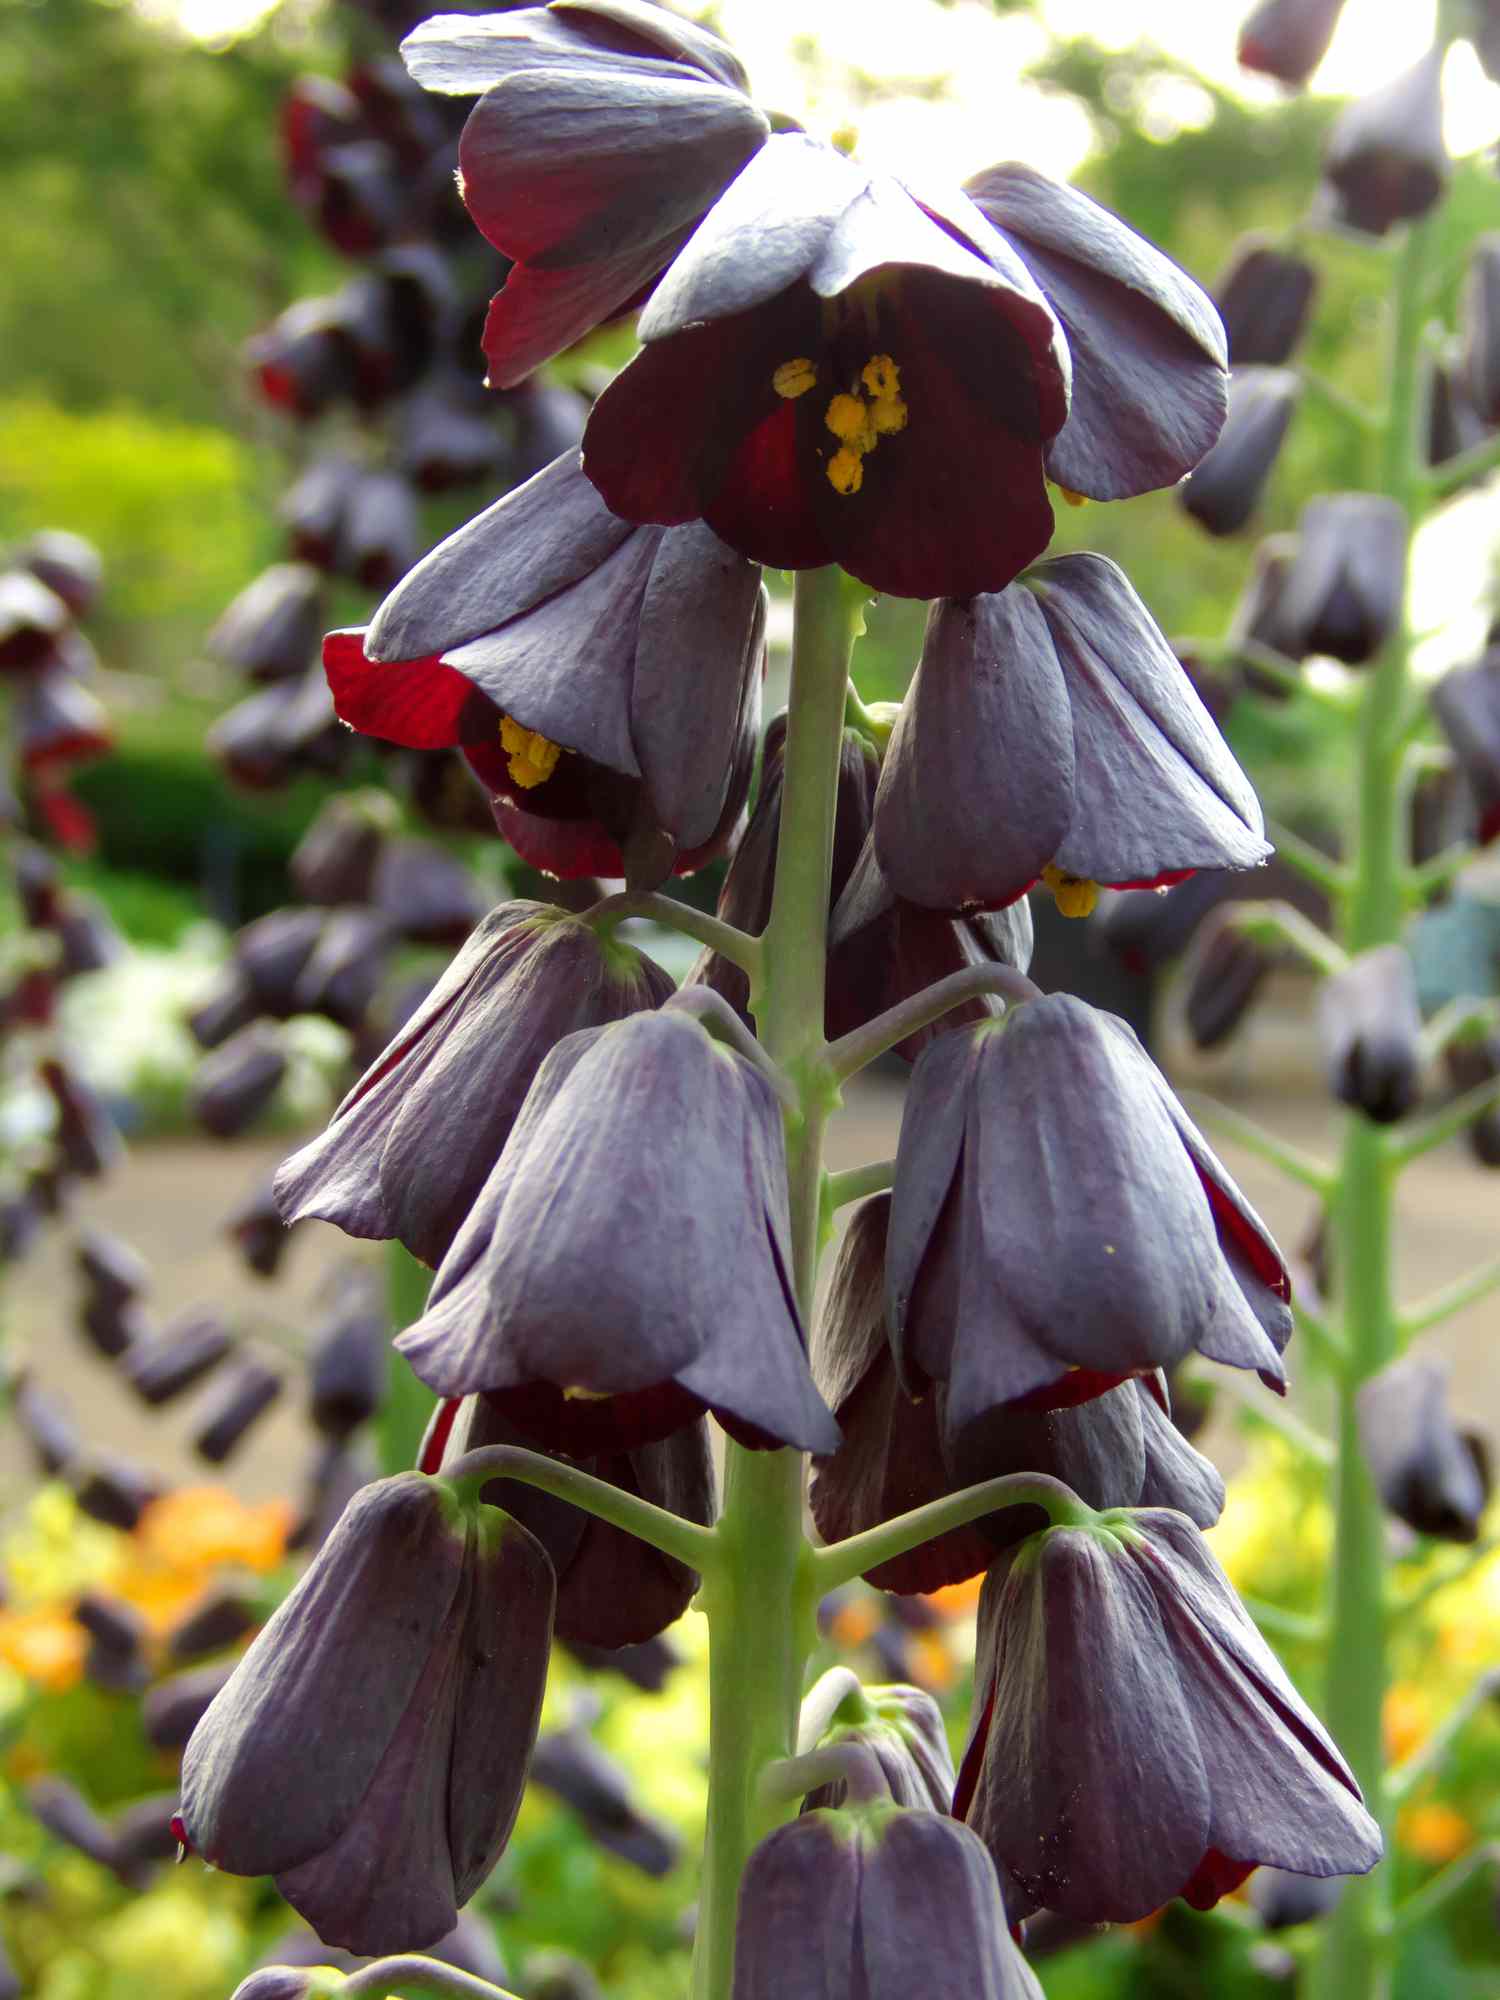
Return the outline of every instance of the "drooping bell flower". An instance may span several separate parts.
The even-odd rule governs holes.
[[[360,1278],[349,1278],[338,1286],[328,1315],[313,1333],[308,1356],[308,1413],[314,1428],[324,1436],[342,1442],[376,1413],[384,1396],[387,1371],[387,1320],[378,1291]]]
[[[397,1342],[421,1379],[445,1398],[489,1390],[505,1413],[553,1450],[593,1450],[602,1437],[620,1449],[668,1436],[708,1406],[741,1442],[831,1450],[838,1430],[813,1386],[792,1286],[781,1110],[769,1080],[749,1060],[715,1041],[689,1014],[670,1004],[560,1041],[541,1066],[502,1154],[441,1265],[425,1313]]]
[[[1307,503],[1300,517],[1295,551],[1278,595],[1275,623],[1290,658],[1324,655],[1352,666],[1368,664],[1382,649],[1398,625],[1404,588],[1408,527],[1405,512],[1397,502],[1379,495],[1351,492],[1316,497]]]
[[[1206,1052],[1219,1046],[1237,1030],[1275,964],[1274,955],[1236,923],[1232,911],[1213,912],[1195,934],[1184,974],[1184,1020],[1195,1047]]]
[[[1474,800],[1478,815],[1478,838],[1486,845],[1500,833],[1500,647],[1492,647],[1476,665],[1450,670],[1431,687],[1431,705]]]
[[[955,1776],[943,1713],[932,1695],[921,1688],[899,1684],[862,1687],[845,1699],[816,1743],[801,1746],[807,1748],[855,1748],[867,1750],[873,1755],[895,1805],[946,1813],[952,1800]],[[847,1780],[835,1780],[806,1796],[803,1812],[845,1805],[849,1789]]]
[[[674,524],[700,519],[747,557],[794,570],[836,562],[873,589],[917,597],[999,589],[1045,548],[1053,530],[1042,451],[1067,418],[1069,362],[1061,327],[1023,262],[965,197],[953,195],[939,224],[904,188],[797,133],[771,137],[718,203],[656,290],[639,324],[645,347],[596,402],[584,436],[584,467],[613,512],[628,520]]]
[[[684,1613],[701,1580],[687,1565],[562,1500],[515,1481],[496,1478],[482,1488],[481,1497],[502,1508],[531,1532],[545,1549],[557,1577],[556,1636],[565,1641],[610,1648],[643,1643],[665,1629]],[[608,1447],[567,1457],[591,1474],[700,1525],[712,1526],[717,1514],[716,1485],[706,1423],[699,1417],[660,1441],[617,1452]],[[455,1413],[449,1405],[435,1413],[418,1463],[435,1472],[473,1450],[492,1445],[514,1445],[533,1450],[544,1448],[490,1397],[467,1396]]]
[[[576,1722],[565,1728],[546,1732],[539,1737],[531,1763],[531,1782],[555,1796],[576,1815],[586,1835],[594,1844],[656,1880],[668,1874],[680,1859],[681,1843],[674,1829],[641,1808],[628,1772],[602,1750],[582,1725]]]
[[[1415,220],[1428,212],[1440,198],[1452,171],[1443,136],[1442,71],[1447,45],[1439,41],[1397,79],[1346,106],[1329,131],[1323,169],[1338,220],[1353,229],[1377,236],[1385,235],[1395,224]]]
[[[951,911],[1009,905],[1041,879],[1052,887],[1065,914],[1083,914],[1098,884],[1140,887],[1172,881],[1200,867],[1247,867],[1270,855],[1255,794],[1198,699],[1163,635],[1117,566],[1099,555],[1072,555],[1037,564],[1002,593],[936,604],[930,612],[921,661],[886,751],[874,808],[874,845],[881,869],[896,894],[927,907]]]
[[[245,1440],[249,1433],[281,1396],[286,1384],[280,1372],[252,1356],[239,1362],[231,1373],[221,1374],[198,1412],[191,1442],[198,1455],[212,1465],[223,1464]]]
[[[397,472],[373,472],[362,475],[348,496],[342,520],[338,564],[340,573],[370,590],[390,591],[414,564],[421,549],[422,539],[415,498],[409,482]]]
[[[1011,1936],[996,1874],[982,1845],[969,1831],[942,1812],[906,1809],[889,1802],[809,1812],[772,1832],[752,1851],[740,1882],[732,2000],[906,2000],[917,1991],[966,1996],[964,2000],[1041,2000],[1042,1989]]]
[[[57,643],[67,631],[73,618],[65,599],[28,568],[13,568],[0,571],[0,670],[31,672],[54,660]]]
[[[964,192],[1037,281],[1063,328],[1071,360],[1072,392],[1067,422],[1045,450],[1047,476],[1070,493],[1100,500],[1115,500],[1176,484],[1213,446],[1225,420],[1227,359],[1223,326],[1208,295],[1172,261],[1108,210],[1081,192],[1016,161],[990,167],[966,182]],[[937,215],[965,233],[964,216],[944,213]]]
[[[645,294],[687,241],[707,210],[767,139],[771,126],[746,96],[747,78],[732,50],[711,32],[641,0],[564,0],[479,18],[441,14],[413,31],[401,50],[414,78],[431,90],[478,97],[459,146],[459,187],[474,223],[513,265],[490,309],[483,340],[493,385],[506,389]]]
[[[125,1356],[123,1372],[133,1391],[151,1408],[163,1405],[199,1382],[235,1349],[236,1337],[229,1325],[213,1312],[193,1309],[177,1317],[157,1337],[132,1344]]]
[[[1030,1902],[1086,1922],[1133,1922],[1177,1896],[1208,1909],[1262,1863],[1317,1877],[1365,1872],[1381,1858],[1382,1841],[1350,1771],[1252,1623],[1196,1528],[1176,1512],[1151,1508],[1087,1529],[1057,1528],[1034,1536],[994,1566],[981,1595],[973,1722],[953,1805]]]
[[[1318,1016],[1324,1063],[1333,1097],[1379,1124],[1391,1124],[1409,1113],[1420,1095],[1422,1019],[1413,964],[1405,947],[1395,943],[1364,951],[1324,981],[1319,994]]]
[[[224,1234],[232,1241],[248,1271],[256,1277],[270,1279],[276,1277],[291,1239],[291,1230],[283,1223],[274,1196],[270,1179],[258,1177],[244,1201],[230,1215],[223,1226]]]
[[[306,903],[328,906],[372,901],[376,865],[395,818],[389,796],[371,791],[351,797],[337,796],[326,802],[293,851],[288,870],[298,898]]]
[[[1483,236],[1471,250],[1460,307],[1461,342],[1459,366],[1470,398],[1482,421],[1489,427],[1500,425],[1500,233]]]
[[[1215,289],[1215,299],[1225,327],[1231,366],[1257,365],[1279,367],[1290,361],[1306,327],[1318,282],[1316,267],[1298,254],[1281,250],[1263,238],[1253,235],[1234,245],[1230,264]]]
[[[1427,357],[1424,370],[1427,417],[1425,444],[1426,463],[1431,467],[1442,466],[1484,441],[1491,430],[1475,405],[1457,351],[1452,348]],[[1466,488],[1477,482],[1465,481]]]
[[[1418,1534],[1469,1545],[1477,1540],[1490,1489],[1489,1453],[1484,1437],[1473,1430],[1459,1430],[1447,1405],[1448,1370],[1444,1365],[1409,1355],[1383,1369],[1360,1388],[1357,1401],[1361,1448],[1384,1507]]]
[[[1338,23],[1344,0],[1261,0],[1241,26],[1238,44],[1238,61],[1247,69],[1271,76],[1295,89],[1305,84],[1324,57]]]
[[[1222,537],[1238,533],[1253,516],[1281,449],[1300,396],[1300,381],[1293,371],[1282,369],[1242,368],[1232,377],[1229,415],[1216,445],[1177,490],[1181,504],[1208,533]]]
[[[338,1107],[325,1132],[281,1165],[275,1188],[287,1223],[318,1216],[359,1237],[395,1237],[433,1267],[441,1262],[496,1164],[544,1057],[566,1035],[660,1005],[674,989],[669,975],[628,945],[603,939],[586,924],[551,906],[517,901],[499,906],[477,927],[416,1013]]]
[[[419,1948],[446,1934],[506,1843],[519,1804],[545,1686],[554,1592],[550,1563],[531,1535],[497,1510],[461,1504],[442,1483],[411,1472],[365,1487],[199,1722],[184,1754],[178,1832],[185,1844],[221,1870],[248,1875],[273,1874],[283,1896],[333,1945],[375,1954]],[[358,1726],[350,1727],[348,1696],[358,1690]]]
[[[38,1066],[38,1079],[52,1100],[54,1115],[52,1138],[65,1173],[88,1179],[98,1178],[110,1168],[121,1152],[120,1133],[102,1098],[70,1063],[51,1057]]]
[[[196,1118],[213,1137],[232,1139],[249,1129],[270,1104],[286,1075],[287,1056],[277,1037],[258,1024],[241,1030],[203,1059],[193,1080],[192,1107]]]
[[[351,906],[330,913],[297,979],[293,999],[297,1013],[319,1013],[354,1033],[361,1028],[387,968],[390,953],[395,943],[395,927],[383,912]]]
[[[1285,1266],[1265,1231],[1125,1024],[1064,994],[1017,1006],[1002,1022],[941,1036],[918,1059],[902,1119],[886,1266],[888,1324],[902,1385],[917,1395],[933,1380],[947,1383],[946,1425],[955,1436],[998,1404],[1030,1398],[1036,1408],[1077,1403],[1130,1376],[1172,1366],[1190,1352],[1258,1372],[1269,1387],[1285,1386],[1280,1354],[1292,1332]]]
[[[634,528],[610,515],[570,453],[440,544],[383,605],[366,633],[333,633],[325,644],[325,664],[339,714],[361,732],[424,749],[458,745],[497,800],[500,829],[526,860],[562,877],[629,874],[644,887],[699,865],[726,844],[748,791],[763,661],[764,601],[757,571],[697,522],[669,531]]]
[[[452,948],[460,946],[485,913],[487,902],[469,869],[450,853],[430,842],[418,840],[390,841],[381,856],[372,886],[372,901],[407,942]]]
[[[958,913],[933,911],[897,895],[880,868],[873,839],[867,839],[830,920],[825,1012],[829,1037],[845,1035],[951,973],[982,964],[1004,965],[1024,973],[1030,965],[1034,936],[1030,904],[1023,898],[996,912],[969,910]],[[1002,1002],[987,994],[951,1010],[895,1045],[893,1052],[912,1062],[937,1034],[998,1015]]]
[[[219,618],[204,643],[211,654],[260,682],[301,676],[317,654],[323,626],[321,577],[309,564],[279,563],[262,572],[236,597]]]
[[[67,663],[66,651],[58,662],[25,679],[18,690],[12,708],[12,727],[23,771],[30,777],[62,771],[104,755],[113,745],[113,730],[105,708]],[[82,646],[91,661],[92,653],[78,634],[68,634],[68,639]]]
[[[891,1196],[881,1194],[861,1203],[850,1219],[815,1328],[811,1350],[815,1377],[845,1436],[836,1453],[815,1459],[808,1503],[820,1536],[833,1543],[976,1482],[1012,1473],[1042,1472],[1060,1479],[1094,1507],[1173,1506],[1204,1528],[1218,1520],[1225,1492],[1217,1473],[1173,1428],[1165,1382],[1158,1374],[1125,1382],[1073,1408],[1043,1410],[993,1403],[960,1428],[948,1424],[948,1400],[941,1388],[913,1401],[900,1385],[885,1329],[884,1268]],[[904,1593],[932,1591],[982,1573],[1002,1550],[1040,1525],[1035,1508],[1020,1505],[981,1519],[869,1570],[865,1579],[880,1588]]]
[[[278,516],[287,528],[293,557],[326,572],[333,569],[342,540],[342,524],[348,501],[360,476],[360,468],[351,460],[332,453],[314,459],[278,502]]]
[[[103,586],[103,565],[98,550],[84,537],[65,530],[48,529],[29,536],[14,552],[14,559],[64,601],[74,619],[85,619],[94,609]]]

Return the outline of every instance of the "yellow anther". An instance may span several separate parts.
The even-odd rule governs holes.
[[[840,448],[829,461],[826,469],[829,481],[840,495],[848,496],[860,490],[863,479],[862,453],[845,445]]]
[[[830,144],[841,154],[848,155],[853,153],[858,143],[858,128],[852,125],[838,127],[830,136]]]
[[[817,371],[814,362],[806,357],[798,357],[780,364],[773,373],[773,387],[777,395],[788,400],[799,397],[816,385]]]
[[[876,354],[866,364],[861,372],[861,381],[871,396],[879,401],[898,398],[900,388],[899,371],[893,359],[888,354]]]
[[[832,398],[825,416],[825,425],[830,432],[857,453],[862,453],[872,448],[875,441],[875,432],[868,407],[859,397],[847,394],[838,394]]]
[[[609,1393],[594,1391],[578,1385],[566,1385],[563,1389],[564,1401],[602,1402],[609,1400]]]
[[[1057,490],[1067,505],[1073,508],[1082,508],[1089,504],[1088,497],[1064,486],[1059,485]]]
[[[876,435],[888,435],[904,430],[908,420],[908,409],[906,403],[898,397],[877,397],[870,406],[870,418]]]
[[[1049,863],[1042,871],[1042,880],[1054,897],[1059,914],[1066,918],[1083,918],[1091,914],[1096,906],[1099,894],[1099,884],[1091,879],[1075,876]]]
[[[508,757],[511,781],[526,790],[540,785],[552,775],[561,754],[561,747],[536,731],[528,730],[508,716],[502,716],[500,726],[501,745]]]

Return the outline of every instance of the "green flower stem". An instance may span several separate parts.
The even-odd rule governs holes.
[[[848,1804],[891,1800],[891,1791],[873,1751],[859,1744],[846,1743],[822,1747],[769,1765],[761,1776],[760,1795],[768,1805],[784,1807],[799,1804],[807,1794],[826,1785],[844,1784]]]
[[[1193,1093],[1183,1093],[1185,1101],[1197,1123],[1237,1143],[1275,1167],[1287,1177],[1326,1198],[1335,1186],[1336,1176],[1331,1168],[1271,1133],[1244,1114],[1221,1102]]]
[[[515,2000],[515,1996],[474,1975],[421,1955],[405,1954],[376,1961],[343,1978],[342,1983],[329,1989],[343,2000],[389,2000],[397,1994],[404,2000]]]
[[[1268,1396],[1255,1377],[1244,1377],[1239,1371],[1224,1370],[1215,1385],[1217,1392],[1230,1394],[1240,1405],[1246,1422],[1280,1435],[1303,1455],[1324,1466],[1333,1464],[1334,1450],[1330,1440],[1314,1429],[1303,1419],[1273,1396]]]
[[[1431,500],[1439,502],[1454,495],[1470,482],[1482,479],[1500,466],[1500,434],[1492,435],[1427,472],[1423,482],[1426,494]]]
[[[1401,1313],[1399,1323],[1403,1345],[1500,1287],[1500,1259],[1471,1271],[1452,1283],[1431,1294],[1416,1306]]]
[[[1464,994],[1440,1007],[1425,1024],[1421,1038],[1421,1059],[1425,1064],[1435,1061],[1453,1044],[1481,1038],[1500,1024],[1500,1000]]]
[[[392,1347],[387,1360],[385,1389],[375,1426],[377,1462],[382,1475],[389,1476],[416,1466],[421,1442],[436,1402],[433,1392],[417,1379],[404,1357]],[[394,1329],[400,1330],[414,1323],[424,1312],[433,1273],[397,1240],[390,1240],[385,1249],[387,1311]]]
[[[631,918],[646,919],[690,937],[746,972],[754,983],[759,974],[762,958],[762,940],[674,898],[655,892],[625,892],[603,898],[584,913],[584,921],[596,928],[613,929],[615,925]]]
[[[1241,1594],[1240,1601],[1257,1626],[1268,1639],[1298,1646],[1321,1647],[1328,1639],[1328,1627],[1323,1619],[1298,1614],[1250,1595]]]
[[[1436,1113],[1390,1132],[1386,1137],[1386,1148],[1393,1165],[1403,1166],[1459,1135],[1479,1117],[1500,1105],[1500,1077],[1495,1077],[1463,1093]]]
[[[1379,1128],[1352,1111],[1346,1119],[1337,1190],[1329,1207],[1343,1294],[1341,1319],[1346,1355],[1338,1376],[1336,1515],[1325,1719],[1363,1789],[1367,1806],[1384,1828],[1389,1828],[1381,1716],[1388,1682],[1385,1518],[1362,1451],[1357,1407],[1360,1390],[1401,1351],[1392,1262],[1392,1201],[1400,1155]],[[1409,870],[1406,817],[1400,802],[1404,722],[1410,698],[1410,623],[1406,616],[1364,684],[1359,717],[1355,826],[1341,942],[1353,954],[1400,940],[1406,911]],[[1423,291],[1433,245],[1434,217],[1411,228],[1394,273],[1381,491],[1403,507],[1414,530],[1424,501],[1421,444],[1425,407],[1422,385]],[[1309,2000],[1386,2000],[1391,1980],[1391,1869],[1388,1862],[1348,1882],[1325,1928],[1310,1975]]]
[[[903,1040],[966,1002],[985,996],[997,996],[1014,1005],[1041,997],[1041,990],[1021,972],[996,962],[966,967],[938,981],[828,1045],[827,1060],[837,1080],[846,1080]]]
[[[561,1461],[515,1446],[485,1446],[464,1454],[441,1474],[443,1481],[475,1500],[484,1486],[497,1479],[510,1479],[545,1491],[647,1543],[709,1577],[720,1563],[717,1531],[689,1521]]]
[[[1342,1363],[1346,1352],[1342,1336],[1331,1327],[1321,1312],[1313,1309],[1293,1294],[1292,1307],[1296,1327],[1314,1351],[1318,1362],[1324,1369],[1334,1373]]]
[[[1353,886],[1350,869],[1280,823],[1268,820],[1266,828],[1267,837],[1273,844],[1278,858],[1324,891],[1338,904],[1349,895]]]
[[[1280,901],[1248,903],[1239,907],[1231,918],[1234,928],[1258,942],[1285,945],[1324,975],[1333,974],[1348,965],[1347,956],[1333,940],[1291,905]]]
[[[798,1754],[803,1754],[815,1749],[839,1712],[847,1703],[865,1718],[874,1713],[858,1676],[847,1665],[839,1664],[827,1670],[807,1693],[800,1707],[797,1743]]]
[[[1013,1506],[1032,1506],[1047,1512],[1051,1526],[1088,1527],[1100,1516],[1062,1482],[1043,1474],[1011,1474],[986,1481],[913,1510],[856,1535],[813,1552],[811,1564],[819,1595],[828,1593],[875,1567],[990,1513]]]
[[[1474,849],[1466,843],[1457,843],[1409,869],[1406,874],[1407,901],[1415,908],[1424,905],[1434,893],[1443,888],[1474,860]]]
[[[739,1881],[751,1850],[788,1812],[759,1793],[762,1772],[794,1751],[806,1663],[814,1642],[817,1587],[803,1530],[803,1460],[793,1451],[751,1452],[731,1442],[727,1447],[724,1507],[717,1531],[718,1557],[701,1598],[710,1631],[709,1797],[692,1986],[693,2000],[730,2000]],[[771,912],[754,999],[759,1039],[797,1090],[798,1105],[785,1115],[794,1286],[805,1322],[812,1316],[823,1213],[822,1132],[839,1098],[823,1035],[826,940],[834,819],[850,660],[868,592],[833,568],[799,573],[795,586],[795,631],[779,837]]]
[[[758,1069],[771,1085],[784,1109],[795,1111],[799,1103],[798,1093],[790,1080],[725,999],[710,987],[683,987],[666,1003],[671,1008],[693,1014],[711,1037],[736,1052]]]
[[[896,1166],[895,1159],[883,1159],[828,1175],[826,1183],[826,1206],[830,1212],[867,1196],[885,1191],[893,1185]]]
[[[1500,1867],[1500,1842],[1490,1841],[1470,1850],[1446,1866],[1396,1908],[1390,1920],[1390,1932],[1398,1934],[1418,1927],[1433,1919],[1482,1869]]]

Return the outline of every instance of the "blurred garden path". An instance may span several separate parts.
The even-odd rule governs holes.
[[[152,1265],[155,1285],[147,1306],[153,1326],[192,1306],[213,1305],[243,1327],[251,1339],[291,1355],[317,1321],[317,1299],[341,1263],[379,1256],[320,1223],[305,1225],[289,1246],[281,1278],[269,1285],[248,1275],[223,1233],[224,1218],[244,1199],[258,1172],[268,1172],[291,1146],[281,1138],[221,1146],[195,1140],[137,1146],[117,1174],[78,1200],[77,1219],[116,1232],[139,1249]],[[192,1456],[193,1395],[159,1414],[143,1410],[72,1325],[75,1291],[64,1232],[57,1232],[16,1276],[8,1292],[8,1327],[17,1348],[30,1355],[36,1378],[65,1392],[90,1443],[158,1463],[171,1478],[225,1479],[249,1499],[284,1491],[309,1456],[300,1373],[291,1368],[288,1392],[222,1474]],[[1431,1155],[1403,1181],[1398,1240],[1403,1300],[1417,1299],[1500,1251],[1500,1182],[1476,1166],[1460,1141]],[[1455,1405],[1500,1437],[1500,1370],[1494,1364],[1500,1315],[1499,1293],[1469,1308],[1427,1339],[1431,1351],[1453,1361]],[[854,1088],[830,1138],[830,1165],[842,1167],[893,1153],[899,1120],[900,1082],[875,1075]],[[1215,1088],[1266,1126],[1309,1151],[1329,1154],[1337,1141],[1337,1117],[1311,1089],[1239,1095],[1233,1074],[1220,1070]],[[1232,1143],[1219,1143],[1226,1162],[1288,1252],[1302,1240],[1311,1218],[1312,1200]],[[0,1505],[9,1510],[30,1483],[28,1460],[11,1427],[0,1426]],[[1291,1351],[1295,1396],[1300,1358],[1296,1341]]]

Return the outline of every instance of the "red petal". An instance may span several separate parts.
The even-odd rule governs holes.
[[[498,728],[498,710],[465,676],[434,657],[387,663],[369,661],[363,650],[364,627],[331,632],[324,640],[323,665],[339,717],[362,733],[417,749],[448,748],[479,735],[493,738]]]

